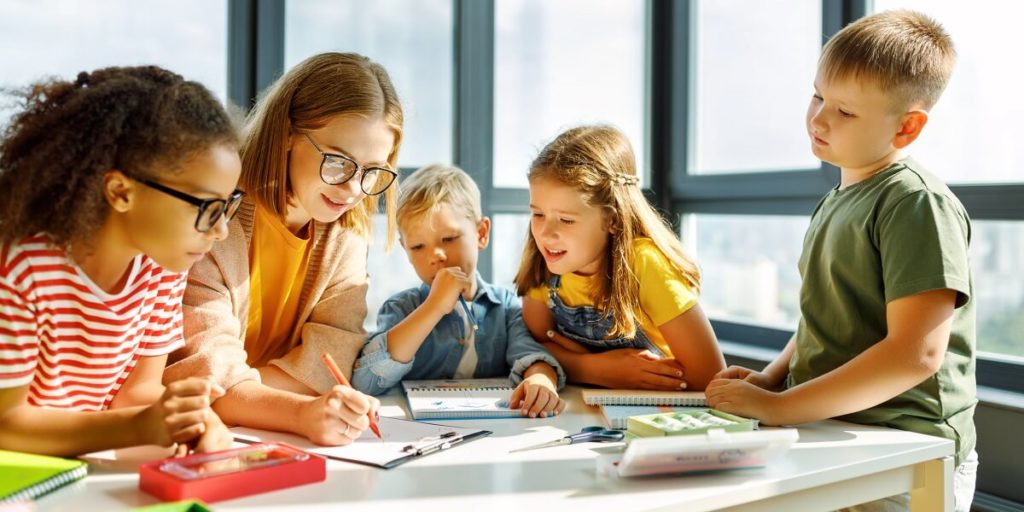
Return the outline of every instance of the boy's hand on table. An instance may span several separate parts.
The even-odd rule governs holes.
[[[782,396],[778,393],[766,390],[751,382],[738,379],[714,379],[706,388],[706,398],[708,405],[718,410],[743,417],[757,419],[767,425],[778,425],[783,423],[781,415],[785,408],[782,404]]]
[[[559,414],[565,409],[566,405],[564,401],[558,397],[555,385],[548,376],[541,373],[536,373],[526,377],[513,392],[510,398],[510,407],[521,409],[524,416],[528,416],[532,418],[552,416]]]
[[[713,380],[723,379],[728,380],[743,380],[763,389],[770,390],[774,390],[778,389],[780,383],[775,382],[768,374],[739,366],[731,366],[715,374]]]

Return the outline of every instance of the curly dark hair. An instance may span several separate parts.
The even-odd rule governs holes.
[[[237,125],[210,91],[199,83],[185,80],[179,75],[156,66],[111,67],[80,73],[74,82],[58,79],[40,82],[14,93],[20,108],[4,131],[0,151],[0,241],[16,241],[39,232],[46,232],[57,245],[66,245],[73,240],[86,239],[103,223],[109,211],[102,187],[105,173],[115,168],[137,178],[156,178],[177,172],[190,157],[221,144],[236,148],[239,144]]]

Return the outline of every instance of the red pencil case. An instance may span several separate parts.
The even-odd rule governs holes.
[[[164,459],[139,465],[140,478],[139,485],[141,490],[166,501],[176,501],[186,499],[200,499],[208,503],[310,483],[323,481],[326,477],[326,460],[283,443],[260,443],[253,445],[216,452]]]

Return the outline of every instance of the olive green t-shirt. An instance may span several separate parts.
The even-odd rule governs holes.
[[[841,190],[834,189],[820,201],[812,217],[805,238],[799,265],[802,281],[800,296],[801,317],[796,334],[796,351],[791,361],[787,387],[792,387],[838,368],[887,336],[886,306],[889,301],[932,290],[947,289],[958,291],[947,353],[939,371],[911,389],[875,407],[838,418],[846,421],[879,425],[944,437],[955,441],[958,465],[975,446],[976,436],[973,418],[976,403],[975,362],[975,311],[968,250],[971,233],[970,219],[961,203],[943,183],[907,157],[871,177]]]

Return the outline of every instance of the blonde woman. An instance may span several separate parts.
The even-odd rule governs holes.
[[[361,55],[327,52],[310,58],[291,69],[266,91],[249,116],[241,150],[243,170],[240,185],[247,194],[225,240],[192,270],[184,299],[187,346],[176,354],[168,376],[209,375],[228,391],[213,406],[226,423],[299,434],[321,445],[349,444],[368,427],[367,413],[375,411],[380,402],[350,388],[339,386],[321,361],[321,353],[329,353],[349,375],[366,336],[362,324],[366,314],[367,250],[372,217],[383,194],[389,223],[388,245],[393,237],[396,161],[402,135],[403,112],[385,69]]]

